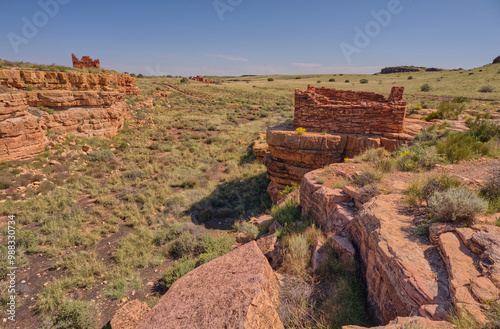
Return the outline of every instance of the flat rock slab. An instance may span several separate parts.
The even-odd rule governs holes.
[[[439,329],[457,329],[454,325],[448,322],[444,321],[432,321],[428,319],[420,317],[399,317],[393,321],[385,326],[372,327],[371,329],[408,329],[412,328]],[[363,329],[363,327],[355,326],[345,326],[341,329]]]
[[[279,301],[279,287],[276,277],[267,260],[254,240],[236,249],[229,253],[195,269],[176,281],[168,291],[138,325],[137,329],[160,329],[173,328],[179,329],[237,328],[253,328],[257,329],[276,328],[284,328],[276,311],[276,307]]]

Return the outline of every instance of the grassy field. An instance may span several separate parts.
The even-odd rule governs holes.
[[[388,95],[392,86],[404,86],[409,107],[419,104],[434,108],[444,101],[466,96],[465,109],[500,111],[500,63],[468,71],[419,72],[383,75],[332,75],[229,77],[212,79],[221,80],[223,84],[181,83],[180,78],[148,77],[137,79],[142,96],[126,98],[133,114],[117,137],[108,140],[82,139],[69,136],[32,160],[5,162],[0,165],[0,186],[3,192],[0,197],[0,216],[17,215],[17,257],[21,270],[18,279],[30,284],[29,290],[25,287],[18,306],[19,324],[29,328],[39,328],[35,323],[42,323],[45,328],[62,328],[67,322],[85,329],[104,325],[123,302],[122,298],[146,300],[151,306],[175,280],[195,267],[227,252],[234,242],[233,223],[270,211],[272,206],[266,191],[268,183],[263,165],[256,163],[251,150],[252,143],[267,127],[293,119],[294,88],[306,88],[308,84],[341,89],[371,91]],[[305,220],[306,225],[290,231],[283,239],[288,244],[300,243],[307,234],[316,235],[312,222]],[[156,91],[169,91],[171,86],[183,92],[175,92],[166,99],[153,96]],[[413,148],[396,161],[413,165],[408,155],[421,152]],[[0,290],[5,292],[7,281],[3,270],[0,274]],[[7,248],[0,247],[2,270],[6,264]],[[154,98],[154,107],[144,107],[140,102]],[[1,246],[5,246],[7,228],[3,225]],[[336,267],[340,277],[348,277],[353,275]],[[359,314],[361,324],[366,323],[366,315],[362,309]],[[491,86],[493,92],[479,92],[483,86]],[[87,154],[81,152],[83,144],[93,149]],[[428,83],[432,89],[426,93],[419,89]],[[435,138],[433,147],[439,148],[440,142]],[[7,295],[1,294],[0,298],[3,306]],[[347,296],[359,293],[346,289]],[[31,184],[39,186],[36,190],[26,187]],[[51,135],[50,140],[57,141],[59,136]],[[306,269],[300,268],[298,275],[302,275]],[[300,218],[296,209],[289,210]],[[360,79],[367,79],[368,83],[361,84]],[[305,248],[313,248],[310,240]]]

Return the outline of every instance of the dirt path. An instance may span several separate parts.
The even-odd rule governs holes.
[[[198,97],[187,93],[182,91],[175,87],[171,85],[167,84],[163,84],[163,86],[164,86],[175,92],[181,93],[182,94],[188,97],[193,98],[199,100],[201,100],[202,99]]]

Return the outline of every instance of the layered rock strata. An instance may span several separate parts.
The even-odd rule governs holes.
[[[6,70],[0,70],[0,85],[11,87],[11,92],[0,94],[0,161],[23,160],[31,158],[43,151],[47,143],[47,132],[65,135],[70,134],[85,138],[96,137],[110,138],[116,135],[123,126],[125,118],[129,115],[129,107],[123,100],[126,94],[136,93],[135,78],[125,76],[81,74],[45,72]]]
[[[405,125],[405,133],[397,134],[387,133],[383,135],[365,135],[307,132],[301,135],[297,134],[290,122],[267,129],[266,144],[258,140],[254,147],[254,153],[259,160],[266,151],[263,162],[267,169],[267,176],[271,181],[269,189],[271,196],[275,201],[277,193],[293,183],[300,184],[302,178],[306,173],[316,169],[322,168],[328,164],[344,162],[345,158],[353,158],[368,149],[382,147],[389,151],[393,151],[403,144],[410,143],[415,135],[421,128],[419,120],[408,119]]]
[[[138,325],[136,329],[183,328],[244,328],[249,329],[284,328],[278,316],[276,309],[279,299],[279,288],[277,279],[267,260],[257,245],[255,240],[235,249],[229,253],[193,270],[175,282],[168,291]]]
[[[114,91],[126,94],[131,94],[135,95],[139,94],[139,90],[136,86],[136,78],[127,74],[118,75],[108,74],[73,73],[24,70],[0,70],[0,85],[21,90],[61,90],[84,91],[92,90],[105,91]]]

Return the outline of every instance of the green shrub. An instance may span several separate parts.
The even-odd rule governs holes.
[[[316,177],[315,182],[318,184],[324,184],[326,180],[324,177]]]
[[[319,84],[323,81],[320,80],[318,80],[317,83]]]
[[[490,85],[486,85],[482,87],[478,90],[478,91],[482,93],[491,93],[495,91],[495,89]]]
[[[190,80],[188,78],[184,77],[180,80],[181,85],[182,84],[189,84],[190,82]]]
[[[97,311],[95,307],[92,303],[85,301],[66,301],[63,303],[61,305],[56,316],[52,318],[53,325],[53,329],[73,328],[74,329],[94,329],[96,326],[97,315]]]
[[[432,87],[428,84],[427,83],[423,85],[420,88],[420,90],[423,92],[428,92],[432,90]]]
[[[435,146],[430,146],[426,147],[422,145],[417,143],[409,147],[405,146],[406,147],[401,148],[399,154],[397,158],[397,162],[398,166],[401,171],[410,171],[417,172],[423,170],[429,170],[442,161],[442,157],[439,155],[438,150]]]
[[[243,233],[251,240],[255,240],[257,237],[259,233],[259,231],[258,227],[248,222],[241,222],[237,227],[237,231]]]
[[[298,203],[297,199],[293,199],[286,201],[284,205],[280,207],[274,205],[271,210],[271,216],[281,224],[281,225],[290,224],[300,220],[301,216],[301,211],[298,207]]]
[[[422,194],[427,203],[433,195],[438,192],[443,192],[453,187],[457,188],[461,186],[461,182],[457,178],[444,174],[439,177],[430,177],[422,188]]]
[[[349,83],[350,81],[349,80],[345,80],[345,83]]]
[[[458,115],[464,110],[464,103],[445,102],[441,102],[438,107],[438,111],[430,113],[425,117],[425,121],[430,121],[436,119],[441,119],[454,120],[458,119]]]
[[[500,169],[494,169],[488,178],[486,183],[482,186],[481,191],[481,195],[489,201],[489,208],[488,213],[495,213],[500,211]]]
[[[297,191],[300,187],[300,185],[294,182],[290,185],[286,186],[284,190],[280,192],[280,198],[282,198],[295,191],[296,189]]]
[[[161,280],[161,284],[165,289],[169,289],[173,283],[186,274],[191,271],[196,267],[197,260],[189,258],[181,258],[178,262],[173,264],[172,266],[167,269]]]
[[[369,82],[368,79],[361,79],[360,82],[362,84],[367,84]]]
[[[333,82],[337,81],[333,78],[329,79],[329,82]]]
[[[365,169],[364,167],[359,175],[355,175],[354,180],[355,183],[360,186],[371,185],[372,185],[381,180],[384,174],[374,168],[370,167],[365,167]]]
[[[452,187],[444,192],[436,192],[429,200],[428,205],[435,217],[440,221],[472,222],[477,214],[486,212],[488,208],[488,202],[466,189]]]
[[[197,238],[189,231],[185,231],[177,238],[173,242],[170,248],[170,255],[176,259],[179,259],[185,257],[189,257],[193,255],[195,251],[195,249],[199,246],[199,242]]]
[[[464,103],[469,101],[467,97],[460,96],[455,98],[451,101],[454,103]]]
[[[421,225],[417,227],[415,231],[415,234],[421,236],[428,236],[429,234],[429,226],[427,225]]]
[[[267,81],[271,82],[275,80],[273,78],[269,78],[268,77]]]
[[[413,76],[407,76],[409,77],[406,79],[411,80],[413,79]]]
[[[305,274],[305,270],[310,258],[309,251],[309,245],[307,239],[301,234],[295,235],[287,236],[284,243],[285,249],[285,258],[283,266],[287,272],[295,275],[302,276]]]
[[[88,156],[88,160],[90,161],[103,162],[108,162],[114,159],[114,154],[111,150],[107,149],[103,150],[98,150],[91,152]]]
[[[462,160],[478,158],[490,154],[489,145],[481,142],[471,135],[467,133],[457,133],[449,135],[446,139],[437,142],[437,149],[440,154],[444,155],[447,160],[452,163],[461,161]]]
[[[500,125],[495,122],[486,119],[482,116],[478,116],[473,120],[470,118],[467,119],[466,122],[467,127],[469,128],[472,134],[482,142],[488,142],[493,139],[497,139],[500,138]]]

